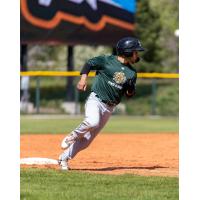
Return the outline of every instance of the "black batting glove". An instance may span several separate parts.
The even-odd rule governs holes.
[[[127,97],[131,97],[135,95],[136,94],[135,79],[131,78],[132,79],[127,79],[127,80],[124,87],[125,87],[125,94]]]

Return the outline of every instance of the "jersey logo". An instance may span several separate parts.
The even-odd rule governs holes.
[[[125,72],[115,72],[113,78],[113,79],[117,84],[121,84],[125,83],[126,79],[126,77],[124,73]]]

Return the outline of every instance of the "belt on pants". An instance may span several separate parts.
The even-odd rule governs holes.
[[[118,104],[113,102],[103,100],[96,94],[94,95],[102,102],[108,105],[109,106],[116,106]]]

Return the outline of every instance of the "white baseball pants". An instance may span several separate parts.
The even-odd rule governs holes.
[[[101,101],[100,99],[96,97],[94,92],[92,92],[88,98],[85,105],[85,117],[83,121],[72,133],[77,136],[75,143],[71,145],[68,149],[64,151],[61,157],[62,160],[65,160],[74,158],[77,153],[84,149],[88,147],[89,145],[98,134],[105,125],[107,122],[113,111],[115,107],[116,106],[109,106]]]

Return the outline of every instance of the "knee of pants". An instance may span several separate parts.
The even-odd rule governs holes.
[[[96,128],[99,126],[99,120],[97,119],[89,119],[91,120],[87,120],[87,122],[89,126],[91,129]]]

